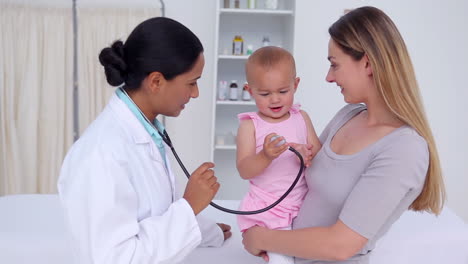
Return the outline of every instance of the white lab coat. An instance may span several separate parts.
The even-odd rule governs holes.
[[[193,211],[185,199],[176,197],[175,180],[171,170],[167,170],[158,148],[140,122],[122,101],[115,94],[104,110],[71,148],[64,161],[58,183],[59,194],[77,253],[78,263],[115,264],[139,264],[174,263],[181,262],[197,245],[210,246],[220,246],[224,240],[221,229],[213,222],[195,217]],[[166,148],[166,153],[170,152],[170,148]],[[166,155],[165,159],[170,165]]]

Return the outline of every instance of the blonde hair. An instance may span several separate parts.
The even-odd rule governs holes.
[[[402,121],[417,131],[427,141],[429,152],[429,165],[423,189],[421,193],[409,208],[416,211],[427,211],[439,215],[445,201],[445,190],[439,158],[434,138],[427,120],[411,60],[404,41],[392,20],[382,11],[374,7],[362,7],[353,10],[343,16],[328,29],[331,37],[345,53],[359,61],[366,54],[373,69],[373,77],[375,85],[391,112]]]
[[[291,53],[284,49],[279,47],[271,46],[267,46],[259,49],[254,52],[248,59],[246,63],[245,69],[247,80],[250,84],[252,78],[251,74],[253,67],[260,67],[267,71],[280,63],[289,63],[291,67],[292,72],[292,78],[296,77],[296,73],[295,62],[294,58]]]

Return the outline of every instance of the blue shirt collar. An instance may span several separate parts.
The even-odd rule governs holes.
[[[144,127],[147,132],[151,135],[151,137],[161,153],[163,160],[165,160],[165,149],[162,138],[156,129],[146,121],[136,104],[128,97],[124,91],[121,90],[124,88],[118,88],[115,92],[118,97],[126,104],[131,111]],[[165,130],[164,125],[155,118],[153,121],[153,125],[161,132]]]

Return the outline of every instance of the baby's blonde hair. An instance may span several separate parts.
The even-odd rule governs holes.
[[[253,81],[252,70],[256,67],[260,67],[264,70],[267,71],[281,63],[288,63],[291,67],[292,78],[296,78],[296,71],[295,62],[294,58],[291,53],[284,49],[279,47],[271,46],[267,46],[259,49],[254,52],[248,59],[246,63],[245,70],[246,74],[247,82],[251,83]]]

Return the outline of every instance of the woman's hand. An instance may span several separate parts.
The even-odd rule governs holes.
[[[217,223],[217,225],[221,228],[222,232],[223,230],[224,240],[226,240],[232,236],[231,230],[231,226],[223,223]]]
[[[269,260],[268,256],[265,250],[261,249],[259,245],[258,245],[261,240],[261,235],[268,230],[267,228],[256,226],[254,226],[243,232],[243,239],[242,244],[243,242],[244,247],[250,254],[261,257],[266,261],[270,261]]]
[[[313,146],[310,144],[304,144],[292,143],[288,143],[289,147],[290,146],[299,152],[303,158],[305,167],[309,167],[311,165],[311,161],[313,156],[313,150],[312,152]]]
[[[183,197],[189,204],[192,208],[195,214],[196,215],[204,209],[212,200],[215,195],[219,189],[220,185],[217,181],[217,179],[214,175],[214,171],[211,169],[214,167],[214,163],[209,162],[205,162],[193,172],[191,176],[188,181]]]
[[[274,133],[271,133],[265,137],[262,151],[264,156],[269,160],[273,160],[283,153],[285,151],[289,148],[288,144],[283,144],[279,146],[278,145],[283,139],[284,141],[284,137],[280,136],[279,136],[272,141],[271,139],[275,136],[278,136]]]

